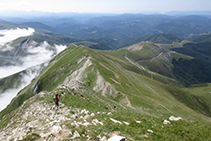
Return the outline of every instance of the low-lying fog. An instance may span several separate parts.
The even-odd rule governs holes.
[[[30,53],[30,55],[24,57],[19,60],[23,63],[20,65],[6,66],[0,67],[0,79],[11,75],[16,73],[27,69],[34,66],[37,66],[33,68],[37,70],[41,69],[38,66],[40,64],[45,63],[49,61],[56,55],[65,49],[68,46],[62,45],[54,45],[55,49],[51,50],[49,49],[50,45],[45,41],[36,47],[28,47],[28,53]],[[0,93],[0,111],[2,111],[10,102],[17,94],[20,90],[29,84],[33,78],[37,75],[36,71],[27,70],[27,75],[23,75],[22,78],[22,84],[16,89],[10,89],[3,93]],[[5,46],[5,44],[20,37],[32,35],[35,31],[34,29],[30,28],[26,29],[22,29],[18,28],[17,29],[5,30],[0,30],[0,50],[3,46],[5,47],[4,48],[4,50],[9,50],[13,47],[9,46]]]

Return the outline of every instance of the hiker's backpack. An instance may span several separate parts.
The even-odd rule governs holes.
[[[54,102],[56,102],[56,96],[54,96],[53,99]]]

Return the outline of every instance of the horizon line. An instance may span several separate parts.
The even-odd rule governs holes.
[[[73,13],[86,14],[84,13],[91,14],[122,14],[127,13],[134,14],[149,13],[163,13],[178,12],[200,12],[198,13],[205,12],[210,12],[211,15],[211,10],[178,10],[162,11],[140,11],[134,12],[136,11],[132,12],[131,10],[131,12],[127,11],[123,12],[96,12],[98,11],[94,12],[87,12],[89,11],[85,12],[87,11],[82,12],[68,11],[63,11],[59,12],[53,11],[49,11],[33,10],[29,11],[21,10],[4,10],[0,11],[0,13],[11,12],[19,12],[30,13],[34,12],[49,13]]]

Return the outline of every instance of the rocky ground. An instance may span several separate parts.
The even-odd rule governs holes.
[[[135,122],[137,124],[142,124],[142,121],[117,121],[113,115],[115,111],[110,112],[109,110],[106,112],[91,112],[85,109],[82,109],[64,106],[61,102],[59,108],[57,109],[52,101],[48,99],[54,95],[47,92],[41,92],[27,100],[16,110],[12,113],[13,115],[11,119],[9,124],[4,128],[0,130],[0,141],[15,140],[13,141],[22,140],[29,140],[48,141],[71,140],[79,140],[116,141],[121,141],[127,138],[129,140],[134,140],[129,136],[127,137],[117,136],[122,134],[119,130],[113,131],[104,130],[103,128],[109,124],[117,124],[127,126],[129,126],[131,122]],[[172,116],[167,120],[163,120],[163,125],[172,123],[170,121],[180,120],[182,118],[178,117],[178,118]],[[149,134],[153,134],[153,130],[147,129],[145,134],[139,136],[147,138]],[[96,131],[100,129],[103,131]]]
[[[107,113],[103,112],[92,113],[85,109],[69,108],[65,107],[61,102],[58,110],[53,103],[48,103],[44,101],[39,100],[49,94],[45,93],[40,93],[35,96],[24,102],[24,104],[20,107],[13,113],[14,115],[12,119],[10,120],[10,124],[6,127],[0,131],[1,137],[0,135],[0,140],[24,140],[31,139],[51,141],[53,140],[57,141],[58,140],[62,140],[66,139],[71,140],[76,140],[83,136],[87,140],[97,140],[106,141],[107,137],[100,134],[95,138],[94,138],[89,135],[89,131],[85,132],[81,131],[81,127],[96,126],[102,126],[105,124],[96,118],[97,115],[105,115],[106,118],[112,115],[111,111]],[[111,136],[115,135],[115,133],[110,133],[106,136]],[[121,122],[114,119],[110,118],[114,122]],[[126,125],[130,123],[125,122]],[[106,134],[108,133],[104,133],[104,135]]]

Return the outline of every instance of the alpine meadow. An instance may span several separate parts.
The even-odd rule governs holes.
[[[11,140],[31,141],[35,140],[44,141],[66,141],[71,140],[78,141],[119,141],[170,140],[175,141],[182,140],[187,141],[194,140],[211,141],[211,23],[211,14],[183,14],[179,15],[167,14],[118,14],[46,13],[42,12],[43,16],[4,17],[0,16],[0,98],[1,102],[0,123],[0,140],[4,141]],[[52,98],[57,94],[59,94],[58,109]]]

